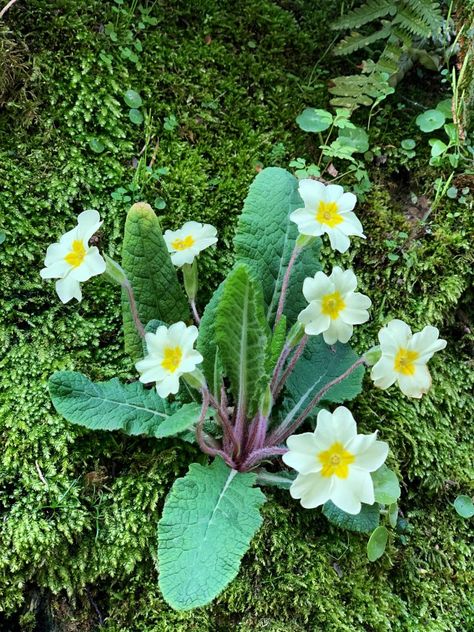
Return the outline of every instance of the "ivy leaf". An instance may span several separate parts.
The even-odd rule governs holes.
[[[307,108],[297,117],[296,121],[298,125],[303,131],[317,133],[327,130],[331,125],[333,121],[333,117],[331,113],[325,110],[311,108]]]
[[[261,281],[265,300],[267,321],[272,325],[276,314],[282,283],[298,233],[296,225],[289,220],[289,214],[294,210],[304,206],[298,192],[298,180],[284,169],[272,167],[265,169],[259,173],[250,187],[239,222],[234,242],[237,262],[246,263]],[[285,304],[285,313],[290,327],[296,320],[298,315],[306,305],[302,290],[303,281],[308,276],[313,276],[320,268],[319,262],[320,240],[316,239],[313,244],[305,248],[294,266],[290,285]]]
[[[400,496],[400,486],[396,474],[390,469],[386,465],[382,465],[379,469],[371,473],[374,486],[375,501],[382,504],[390,505],[396,502]]]
[[[243,408],[247,415],[252,416],[257,408],[266,373],[265,363],[267,344],[270,333],[265,317],[262,293],[258,283],[252,278],[250,269],[245,264],[240,264],[230,273],[225,282],[220,300],[217,306],[215,328],[216,339],[225,371],[230,380],[231,389],[235,399]]]
[[[140,321],[145,324],[154,319],[170,322],[186,321],[190,315],[186,297],[178,281],[176,270],[172,263],[164,241],[158,219],[150,206],[144,203],[133,204],[127,216],[123,245],[122,265],[133,288]],[[122,291],[122,298],[125,344],[125,349],[135,361],[143,356],[141,338],[136,331],[125,291]]]
[[[386,548],[389,533],[385,526],[378,526],[371,535],[367,544],[367,556],[369,561],[373,562],[380,558],[383,554]]]
[[[357,354],[353,351],[349,345],[338,343],[332,346],[325,345],[322,336],[315,336],[310,338],[302,355],[286,383],[286,396],[284,400],[284,409],[289,411],[293,417],[301,413],[317,393],[330,382],[345,372],[358,358]],[[361,366],[339,383],[331,387],[324,395],[321,401],[339,403],[355,398],[362,391],[362,380],[365,369]]]
[[[259,509],[265,500],[264,494],[254,486],[255,474],[240,473],[227,467],[221,459],[216,459],[209,467],[192,463],[186,476],[176,480],[165,502],[162,517],[158,526],[158,550],[159,584],[164,598],[170,606],[177,610],[187,610],[205,605],[214,599],[237,575],[241,559],[262,522]]]
[[[70,371],[58,371],[49,378],[49,389],[52,401],[58,413],[70,422],[95,430],[120,430],[130,435],[143,434],[159,438],[176,435],[189,429],[199,418],[201,407],[197,404],[186,404],[179,409],[158,396],[155,389],[146,389],[139,381],[124,385],[116,378],[104,382],[94,383],[81,373]]]
[[[380,509],[377,503],[371,505],[363,504],[359,514],[349,514],[340,509],[331,501],[327,501],[323,507],[323,515],[333,524],[343,529],[361,533],[370,533],[378,526],[380,518]]]

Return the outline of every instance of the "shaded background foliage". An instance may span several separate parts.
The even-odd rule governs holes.
[[[120,257],[122,227],[129,202],[110,195],[135,180],[138,195],[151,203],[159,196],[168,204],[160,213],[163,226],[175,228],[189,218],[213,223],[219,230],[219,248],[203,255],[203,301],[232,262],[229,246],[244,197],[259,164],[286,166],[295,155],[317,156],[317,144],[293,123],[303,106],[325,107],[328,97],[326,81],[336,73],[334,60],[323,55],[330,42],[327,26],[340,12],[340,4],[297,0],[158,2],[147,6],[152,21],[143,21],[138,7],[110,2],[70,0],[20,0],[10,11],[0,33],[0,181],[0,228],[7,236],[0,250],[2,297],[0,303],[0,512],[0,628],[7,630],[96,630],[119,631],[302,630],[474,630],[472,556],[469,523],[458,517],[450,504],[459,492],[472,493],[473,339],[472,250],[473,218],[450,201],[440,205],[423,226],[407,192],[431,195],[428,156],[420,154],[410,171],[401,165],[395,148],[401,139],[418,133],[411,125],[419,111],[417,103],[432,104],[435,75],[420,75],[387,101],[370,128],[371,143],[380,147],[386,160],[370,168],[374,186],[358,211],[369,239],[338,260],[354,266],[374,304],[372,320],[355,341],[361,351],[372,343],[380,324],[397,315],[418,328],[428,323],[438,326],[449,342],[447,350],[432,361],[433,391],[418,403],[368,387],[352,406],[364,432],[377,427],[391,446],[390,466],[398,467],[404,485],[401,504],[406,522],[382,559],[371,565],[365,557],[365,538],[336,530],[316,511],[304,511],[284,492],[272,492],[263,510],[264,523],[244,561],[240,575],[213,605],[192,613],[176,614],[163,603],[157,587],[155,566],[156,525],[166,493],[191,460],[204,459],[191,445],[90,432],[67,424],[51,407],[45,381],[55,369],[75,369],[95,379],[134,377],[122,343],[119,293],[99,277],[86,284],[83,303],[61,306],[51,284],[42,283],[38,275],[47,245],[65,231],[84,208],[97,207],[105,221],[98,245],[111,256]],[[129,120],[123,94],[130,88],[140,91],[150,122],[138,127]],[[159,137],[155,166],[169,168],[169,174],[148,182],[136,172],[143,146],[149,159]],[[389,261],[385,242],[402,230],[408,234],[398,262]],[[327,247],[322,253],[325,268],[336,260]],[[137,54],[137,63],[122,54],[130,45]],[[165,118],[175,115],[178,125],[166,130]],[[90,146],[97,138],[105,150],[96,154]]]

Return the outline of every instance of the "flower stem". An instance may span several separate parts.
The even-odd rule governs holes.
[[[292,413],[290,413],[278,428],[269,437],[267,441],[267,445],[278,445],[287,439],[290,435],[294,433],[311,411],[331,388],[345,379],[355,370],[360,366],[365,364],[365,358],[361,357],[342,374],[325,385],[314,397],[299,416],[292,423]]]
[[[224,434],[224,445],[230,441],[236,449],[238,446],[238,441],[228,415],[227,412],[227,400],[221,396],[221,403],[218,402],[210,392],[206,386],[202,388],[204,398],[204,391],[209,399],[210,403],[217,412],[219,417]]]
[[[306,345],[308,340],[308,335],[305,334],[301,340],[294,353],[289,363],[282,376],[278,382],[276,386],[275,390],[273,394],[275,401],[287,380],[287,379],[292,372],[296,364],[304,351]]]
[[[274,370],[270,387],[272,394],[273,395],[278,383],[279,379],[280,373],[289,354],[292,348],[286,342],[281,352]]]
[[[301,248],[295,245],[287,267],[283,281],[275,320],[275,325],[278,323],[282,315],[286,296],[287,291],[292,270],[297,258],[301,252]]]
[[[239,471],[244,471],[248,470],[258,464],[258,462],[264,459],[285,454],[289,450],[285,447],[270,446],[272,447],[262,448],[255,451],[250,454],[242,463],[239,467]]]
[[[205,440],[203,431],[203,427],[210,401],[210,395],[207,388],[203,388],[201,391],[203,399],[200,417],[196,426],[196,437],[199,445],[202,451],[211,456],[220,456],[225,461],[227,465],[233,469],[235,469],[235,465],[231,457],[222,450],[216,447],[211,447]]]
[[[128,300],[132,317],[136,328],[138,333],[141,338],[145,338],[145,330],[139,316],[137,307],[132,286],[128,279],[122,283],[122,287],[124,288],[127,293]]]
[[[197,310],[196,304],[194,299],[192,299],[191,301],[190,299],[190,304],[195,322],[199,326],[201,319]]]

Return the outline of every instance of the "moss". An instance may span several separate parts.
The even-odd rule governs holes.
[[[431,321],[451,341],[449,350],[431,363],[435,387],[420,403],[412,403],[396,392],[378,393],[369,386],[353,405],[363,429],[379,428],[392,447],[391,464],[398,468],[404,484],[401,505],[410,530],[392,535],[388,555],[371,565],[365,557],[365,538],[337,531],[316,512],[303,512],[284,492],[269,493],[264,523],[244,561],[240,575],[213,606],[191,613],[174,613],[163,602],[157,587],[155,563],[155,527],[168,488],[190,461],[204,458],[191,446],[87,431],[71,426],[53,412],[46,388],[47,377],[56,369],[75,368],[97,379],[131,376],[131,366],[122,350],[118,292],[98,278],[87,283],[82,304],[59,305],[52,286],[41,281],[38,274],[47,245],[85,208],[97,207],[105,219],[99,247],[118,257],[127,202],[110,197],[117,188],[135,182],[138,196],[153,204],[156,197],[164,197],[163,225],[173,227],[192,217],[218,226],[221,247],[203,259],[203,283],[208,296],[232,261],[229,248],[238,214],[257,163],[286,165],[292,157],[317,151],[313,139],[299,131],[293,121],[303,105],[325,105],[332,60],[315,66],[327,44],[327,24],[339,8],[305,1],[222,3],[211,1],[154,4],[151,15],[159,22],[139,27],[140,18],[125,5],[65,0],[55,3],[33,0],[23,7],[10,9],[8,41],[14,40],[30,76],[20,75],[8,107],[1,114],[0,163],[0,227],[7,235],[0,249],[3,297],[0,306],[0,430],[3,442],[0,471],[0,504],[4,518],[0,534],[0,610],[5,612],[4,629],[92,630],[102,621],[106,632],[226,631],[387,630],[452,630],[472,628],[472,551],[469,547],[469,523],[458,517],[450,504],[458,492],[472,490],[472,453],[468,443],[474,414],[472,355],[456,306],[460,299],[465,312],[472,313],[472,218],[442,204],[422,227],[407,212],[401,189],[422,190],[431,174],[413,172],[408,185],[394,153],[385,169],[370,169],[375,185],[360,210],[369,239],[356,245],[345,259],[356,267],[364,290],[374,299],[373,321],[355,339],[361,350],[373,343],[379,325],[397,314],[418,328]],[[394,117],[399,119],[396,138],[410,136],[405,126],[411,118],[392,101],[374,122],[372,141],[385,149]],[[131,124],[122,95],[129,87],[141,91],[148,123],[141,127]],[[143,146],[149,161],[159,138],[155,166],[170,169],[156,180],[134,169]],[[388,260],[386,242],[402,230],[410,236],[398,247],[399,261]],[[123,58],[121,50],[139,39],[143,45],[137,63]],[[164,129],[164,117],[174,114],[180,124],[173,132]],[[104,153],[94,154],[89,142],[97,137],[105,146]],[[118,39],[114,42],[103,29],[111,21]],[[334,253],[324,250],[325,264],[329,265]]]

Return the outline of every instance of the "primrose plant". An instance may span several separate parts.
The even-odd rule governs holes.
[[[69,421],[89,428],[194,441],[204,454],[170,489],[158,527],[158,581],[165,600],[175,609],[184,610],[204,605],[216,597],[237,574],[240,561],[262,521],[260,509],[266,498],[258,486],[280,486],[309,510],[319,507],[330,522],[353,531],[372,533],[368,545],[369,560],[381,556],[390,533],[385,525],[396,527],[400,490],[396,475],[384,465],[390,448],[376,433],[360,434],[350,410],[340,404],[360,394],[365,366],[373,365],[371,373],[375,386],[386,389],[396,382],[406,396],[420,398],[432,382],[426,363],[445,343],[431,325],[414,335],[406,323],[394,319],[379,331],[379,345],[360,357],[347,345],[355,327],[369,320],[370,299],[358,291],[355,272],[335,266],[329,274],[320,269],[321,236],[342,254],[349,248],[351,238],[364,238],[362,226],[354,211],[356,195],[312,179],[298,180],[282,168],[265,168],[251,185],[235,236],[235,266],[215,292],[201,315],[198,310],[198,254],[218,241],[215,228],[191,220],[176,231],[161,232],[160,223],[148,203],[133,204],[126,219],[121,266],[88,242],[101,223],[97,210],[80,213],[77,226],[48,248],[41,276],[55,279],[60,300],[81,299],[80,283],[101,272],[121,285],[125,344],[139,374],[139,381],[121,383],[117,378],[97,384],[75,371],[58,371],[49,380],[53,406]],[[178,280],[177,268],[182,271],[184,290]]]

